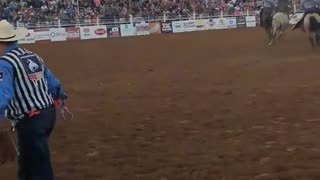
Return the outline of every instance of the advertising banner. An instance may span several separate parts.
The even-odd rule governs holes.
[[[246,21],[245,16],[238,16],[237,18],[236,16],[237,26],[237,27],[241,28],[246,27]]]
[[[120,27],[118,26],[110,26],[112,27],[107,27],[108,35],[108,37],[120,37]]]
[[[59,41],[66,41],[67,39],[67,34],[65,30],[65,28],[50,28],[51,40],[52,41],[54,42]]]
[[[210,30],[214,30],[215,29],[216,21],[213,19],[208,19],[207,23],[206,24],[206,29]]]
[[[35,38],[35,34],[33,30],[28,30],[28,34],[22,39],[21,38],[18,42],[18,44],[31,44],[36,42]]]
[[[150,34],[161,34],[161,26],[159,22],[151,22],[153,23],[149,23],[149,28]]]
[[[183,24],[182,21],[172,21],[172,27],[173,33],[177,33],[184,32],[184,28],[182,24]]]
[[[121,24],[120,27],[121,37],[134,36],[135,36],[137,31],[136,32],[136,27],[131,24]]]
[[[247,16],[245,17],[246,21],[246,27],[256,27],[256,17],[254,16]]]
[[[150,23],[140,22],[142,23],[138,23],[136,24],[137,36],[144,35],[150,35],[149,24]]]
[[[216,21],[215,22],[214,30],[215,29],[227,29],[228,27],[228,23],[227,18],[216,18],[212,20]]]
[[[226,19],[227,23],[226,21],[227,25],[227,28],[231,29],[232,28],[237,28],[237,22],[235,17],[230,17],[232,18],[228,18]]]
[[[185,21],[182,21],[183,31],[184,32],[190,32],[195,31],[197,30],[196,25],[196,21],[194,20],[189,20]]]
[[[67,40],[79,40],[81,39],[80,32],[80,28],[78,27],[67,27],[66,29],[65,27],[66,35]]]
[[[51,37],[51,34],[49,29],[47,28],[43,29],[38,29],[34,30],[35,36],[35,40],[38,41],[50,41]]]
[[[172,23],[169,21],[165,21],[167,22],[161,22],[161,32],[164,33],[172,33],[173,32]]]
[[[200,19],[202,20],[197,20],[195,21],[196,29],[197,31],[201,31],[208,30],[208,29],[207,25],[209,20],[207,19]]]
[[[86,27],[80,27],[80,32],[82,41],[83,40],[88,39],[92,39],[107,38],[107,31],[106,26],[90,26]]]

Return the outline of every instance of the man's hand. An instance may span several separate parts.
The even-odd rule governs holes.
[[[15,147],[15,146],[10,138],[11,138],[9,133],[11,132],[5,131],[1,131],[0,129],[0,165],[1,165],[10,161],[13,161],[15,158],[17,154]]]

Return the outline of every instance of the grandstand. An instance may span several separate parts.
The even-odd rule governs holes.
[[[135,19],[154,20],[162,19],[164,15],[169,18],[183,18],[187,19],[192,17],[211,16],[217,16],[222,13],[226,15],[239,16],[248,12],[257,13],[262,5],[262,1],[258,0],[226,0],[222,1],[208,0],[78,0],[8,0],[2,0],[0,7],[1,19],[6,19],[14,24],[30,27],[49,25],[58,25],[58,20],[64,24],[94,24],[97,20],[105,24],[107,23],[122,22],[128,21],[131,14]]]

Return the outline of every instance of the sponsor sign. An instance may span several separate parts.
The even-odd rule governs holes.
[[[241,28],[246,27],[246,20],[244,16],[238,16],[237,18],[236,16],[237,26],[237,27]]]
[[[144,35],[150,35],[149,24],[150,23],[140,22],[142,23],[138,23],[136,24],[137,36]]]
[[[254,16],[247,16],[245,17],[246,21],[246,27],[256,27],[256,17]]]
[[[290,16],[289,24],[293,25],[298,23],[299,20],[303,17],[303,13],[297,13]]]
[[[196,29],[197,31],[201,31],[208,30],[207,23],[208,23],[208,19],[200,19],[202,20],[197,20],[195,21]]]
[[[172,27],[173,33],[177,33],[184,32],[184,29],[182,21],[173,21],[172,23]]]
[[[67,34],[65,30],[65,28],[51,28],[50,31],[51,37],[51,41],[55,42],[56,41],[66,41],[67,39]]]
[[[165,21],[167,22],[161,22],[161,32],[164,33],[172,33],[173,31],[172,25],[170,21]]]
[[[233,18],[226,18],[227,28],[237,28],[237,22],[235,17],[231,17]]]
[[[149,28],[150,34],[161,34],[161,26],[159,22],[151,22],[153,23],[149,23]]]
[[[82,41],[83,40],[88,39],[92,39],[107,38],[107,30],[106,26],[89,26],[85,27],[80,27],[80,32]]]
[[[49,29],[47,28],[45,29],[38,29],[34,30],[35,36],[35,40],[38,41],[50,41],[51,38],[51,34]]]
[[[215,29],[216,22],[215,19],[208,19],[207,23],[206,24],[206,29],[211,30]]]
[[[186,21],[182,21],[182,24],[183,32],[190,32],[195,31],[197,30],[195,20],[190,20]]]
[[[76,27],[67,27],[66,29],[65,27],[66,35],[66,39],[69,40],[80,40],[80,28]]]
[[[107,27],[108,35],[108,37],[120,37],[120,27],[118,26],[113,26],[111,27]]]
[[[18,41],[18,44],[31,44],[36,42],[35,38],[35,34],[33,30],[28,30],[28,34],[23,38]]]
[[[135,26],[132,25],[134,24],[121,24],[120,27],[121,37],[134,36],[136,35],[137,31]]]
[[[215,23],[214,29],[227,29],[228,27],[228,25],[229,23],[227,18],[219,18],[215,19],[212,19],[216,22]]]

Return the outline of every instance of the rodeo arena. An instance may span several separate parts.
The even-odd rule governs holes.
[[[258,0],[0,0],[0,19],[8,21],[13,28],[26,28],[29,33],[17,42],[19,46],[38,54],[54,75],[60,80],[64,91],[68,96],[66,113],[57,111],[57,120],[49,140],[51,161],[55,180],[320,180],[320,60],[319,33],[311,27],[314,22],[320,22],[314,14],[304,16],[299,0],[288,0],[286,15],[275,13],[271,18],[269,27],[263,25],[261,11],[263,2]],[[10,135],[12,144],[16,148],[17,156],[13,161],[0,165],[0,180],[54,180],[51,178],[21,178],[21,171],[32,173],[37,170],[21,169],[21,143],[14,132]],[[0,127],[10,129],[10,121],[4,121]],[[6,78],[0,71],[0,82]],[[32,157],[23,167],[29,167]],[[0,150],[4,146],[0,136]],[[300,27],[295,27],[304,19]]]

